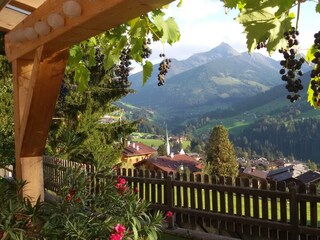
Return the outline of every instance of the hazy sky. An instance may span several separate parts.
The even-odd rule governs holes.
[[[175,7],[178,2],[174,2],[168,10],[168,16],[173,16],[178,23],[181,33],[181,38],[179,42],[174,44],[171,46],[167,44],[163,46],[161,44],[157,44],[153,47],[154,57],[158,55],[160,51],[164,48],[166,55],[171,58],[175,58],[180,60],[185,59],[195,53],[208,51],[217,46],[222,42],[226,42],[235,49],[240,52],[246,51],[246,40],[242,26],[233,19],[237,16],[237,11],[233,11],[226,14],[222,3],[218,0],[183,0],[182,7],[179,8]],[[312,44],[314,32],[320,31],[320,14],[314,13],[316,2],[308,2],[301,5],[301,12],[299,24],[299,29],[300,33],[299,40],[301,44],[301,49],[305,50]],[[277,59],[280,55],[274,55],[273,57]]]

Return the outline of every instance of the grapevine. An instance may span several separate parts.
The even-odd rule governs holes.
[[[313,97],[313,105],[319,107],[320,107],[320,31],[315,34],[314,35],[314,44],[313,46],[315,50],[313,54],[312,64],[313,62],[315,65],[315,67],[311,72],[310,76],[311,78],[309,90],[310,90]]]
[[[171,63],[171,60],[167,58],[165,58],[165,54],[163,53],[162,52],[159,56],[164,58],[161,62],[159,67],[158,70],[159,70],[158,77],[158,86],[162,86],[164,84],[165,80],[165,76],[170,68],[171,66],[170,67]]]
[[[293,102],[299,99],[300,95],[298,94],[299,90],[303,89],[300,78],[303,74],[301,70],[301,67],[304,62],[304,58],[297,58],[296,53],[297,55],[297,47],[299,43],[296,36],[300,33],[293,27],[289,30],[284,33],[284,37],[287,42],[287,48],[283,48],[278,51],[283,54],[284,60],[280,61],[282,68],[279,72],[282,76],[281,79],[287,82],[286,86],[285,86],[289,93],[293,93],[286,96],[292,102]]]

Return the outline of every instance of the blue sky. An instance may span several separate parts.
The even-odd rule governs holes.
[[[168,45],[155,44],[153,47],[154,55],[154,62],[158,62],[156,57],[163,48],[168,58],[175,58],[180,60],[185,59],[195,53],[208,51],[217,46],[222,42],[226,42],[239,52],[246,52],[246,41],[242,26],[233,19],[237,16],[237,11],[233,11],[226,14],[222,3],[218,0],[184,0],[181,8],[175,8],[177,2],[174,2],[167,11],[169,16],[173,16],[178,23],[181,33],[181,37],[180,41],[172,46]],[[310,1],[302,4],[299,25],[300,37],[299,35],[300,47],[303,54],[312,43],[314,33],[320,30],[320,14],[316,14],[314,10],[316,3]],[[282,58],[277,54],[271,56],[276,59]],[[264,54],[269,55],[262,51],[258,51]]]

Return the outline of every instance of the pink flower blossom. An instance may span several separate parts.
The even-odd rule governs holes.
[[[172,211],[168,211],[166,214],[167,219],[168,218],[172,218],[173,214]]]
[[[139,193],[139,190],[137,186],[134,190],[135,193]]]
[[[126,180],[124,178],[120,178],[118,182],[121,184],[126,184]]]
[[[81,198],[77,197],[79,198],[75,199],[76,202],[81,203]]]
[[[126,227],[120,224],[117,224],[114,228],[114,230],[118,233],[124,233],[126,231]]]
[[[109,240],[122,240],[124,235],[122,234],[124,233],[112,233],[109,238]]]
[[[70,194],[67,194],[65,199],[67,200],[65,201],[70,201],[72,197],[73,196],[69,193]]]

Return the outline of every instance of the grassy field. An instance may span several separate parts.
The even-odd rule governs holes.
[[[140,142],[148,146],[154,147],[158,147],[166,142],[164,141],[166,140],[156,139],[149,138],[152,137],[152,134],[144,133],[133,133],[134,138],[131,140],[134,142]],[[182,145],[183,145],[183,149],[186,149],[189,145],[190,147],[190,141],[184,141]]]

